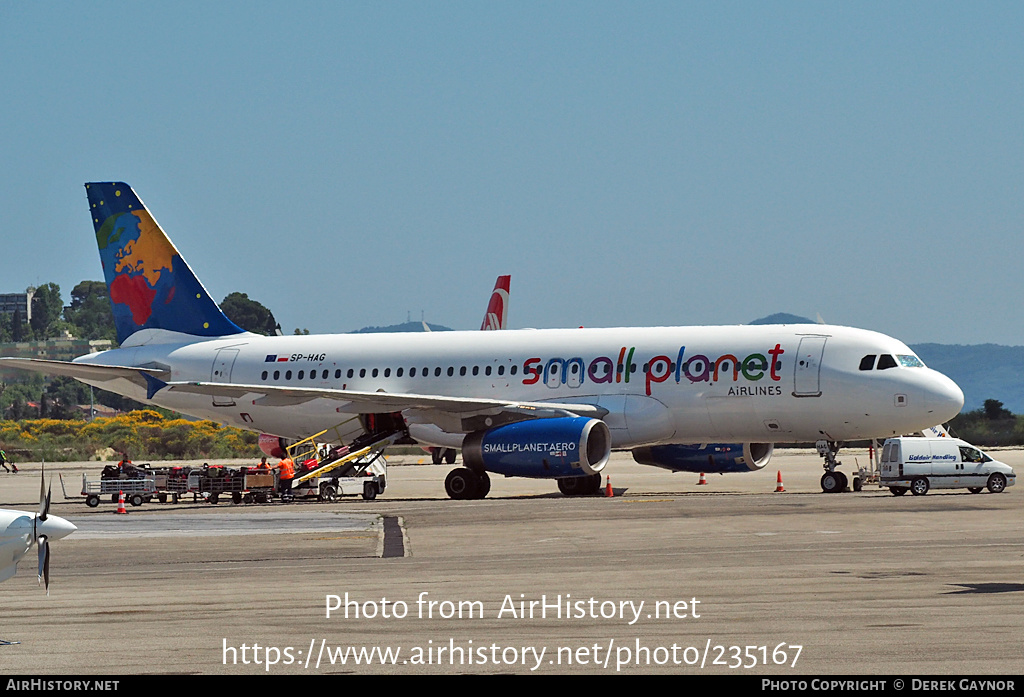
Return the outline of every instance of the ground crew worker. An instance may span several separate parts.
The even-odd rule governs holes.
[[[277,467],[280,471],[279,480],[279,492],[282,497],[290,495],[292,484],[292,480],[295,475],[295,468],[293,460],[289,457],[286,457],[280,461]]]
[[[256,468],[257,470],[265,472],[270,470],[270,466],[267,462],[266,456],[263,456],[259,464]]]
[[[13,467],[13,473],[18,473],[18,469],[14,463],[8,460],[5,452],[0,448],[0,465],[10,474],[12,471],[7,465],[9,464],[12,469]]]

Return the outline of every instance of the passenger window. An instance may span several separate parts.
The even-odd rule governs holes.
[[[285,374],[285,379],[287,380],[291,380],[292,376],[292,372],[291,370],[287,370]]]
[[[300,380],[304,378],[304,372],[305,371],[301,370],[298,372],[297,379],[301,379]]]
[[[500,376],[504,375],[504,366],[502,365],[498,367],[498,375]]]
[[[475,376],[479,375],[479,366],[473,366],[472,373]]]
[[[280,378],[280,371],[275,370],[273,376],[274,380],[279,380]]]
[[[492,369],[491,366],[486,366],[485,369],[485,375],[490,377]]]
[[[877,368],[879,370],[887,369],[898,366],[896,362],[892,355],[884,354],[879,357]]]
[[[440,367],[436,367],[434,373],[435,377],[439,377],[441,374],[441,369]]]
[[[396,377],[403,377],[404,369],[400,366],[396,371]]]
[[[378,377],[379,371],[379,369],[378,368],[374,368],[372,371],[372,377],[374,378]]]
[[[412,367],[410,370],[410,377],[416,377],[417,371],[416,367]]]
[[[862,371],[873,370],[876,357],[876,354],[870,354],[863,357],[860,363],[859,369]]]
[[[263,371],[261,377],[261,379],[265,381],[268,377],[268,371]]]
[[[510,373],[511,375],[515,375],[517,374],[518,366],[514,364],[514,365],[511,366]]]
[[[335,374],[335,379],[340,379],[342,371],[340,369],[336,369]]]
[[[454,374],[454,368],[450,365],[447,370],[447,375],[451,378]]]
[[[391,368],[386,368],[384,371],[384,376],[385,378],[390,377]]]
[[[460,368],[460,376],[465,376],[466,374],[466,368],[467,367],[463,366],[461,367]]]
[[[359,376],[360,378],[364,378],[366,373],[366,369],[365,368],[361,368],[359,372]]]

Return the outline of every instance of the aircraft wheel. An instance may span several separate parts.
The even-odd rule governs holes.
[[[994,473],[989,478],[987,484],[988,490],[992,493],[1000,493],[1004,491],[1006,486],[1006,477],[1000,473]]]
[[[836,471],[835,473],[839,480],[839,487],[838,491],[842,492],[846,490],[849,482],[847,477],[844,473],[840,471]]]
[[[450,472],[445,481],[445,489],[451,499],[458,500],[473,499],[477,486],[477,478],[476,474],[467,468],[458,468]]]
[[[820,482],[823,492],[828,493],[835,493],[840,492],[843,488],[843,484],[838,472],[825,472],[822,476]]]
[[[890,492],[895,496],[902,496],[906,493],[907,489],[903,487],[890,487]]]
[[[491,484],[489,476],[486,472],[480,472],[477,476],[477,484],[475,494],[473,498],[478,499],[482,499],[486,497],[490,490]]]
[[[442,464],[442,449],[434,447],[431,451],[431,456],[432,464]]]
[[[457,450],[449,448],[444,451],[444,462],[447,464],[455,464],[457,456]]]
[[[588,477],[568,477],[558,479],[558,489],[566,496],[579,496],[589,493],[590,482]]]
[[[587,495],[598,495],[601,491],[602,478],[600,473],[596,473],[587,477]]]
[[[911,493],[916,496],[926,495],[929,490],[930,486],[927,478],[919,477],[911,481]]]

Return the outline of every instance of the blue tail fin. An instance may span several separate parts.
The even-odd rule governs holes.
[[[106,281],[112,305],[119,343],[123,344],[130,336],[143,329],[157,329],[203,337],[212,337],[238,334],[244,331],[226,317],[206,291],[163,231],[127,183],[86,183],[88,198]]]

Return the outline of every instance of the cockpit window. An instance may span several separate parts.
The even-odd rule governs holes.
[[[922,361],[914,355],[897,355],[900,365],[904,367],[925,367]]]
[[[884,354],[879,357],[877,368],[879,370],[889,369],[897,366],[897,363],[893,356],[888,354]]]
[[[873,370],[876,357],[876,354],[870,354],[865,356],[861,360],[859,368],[862,371]]]

